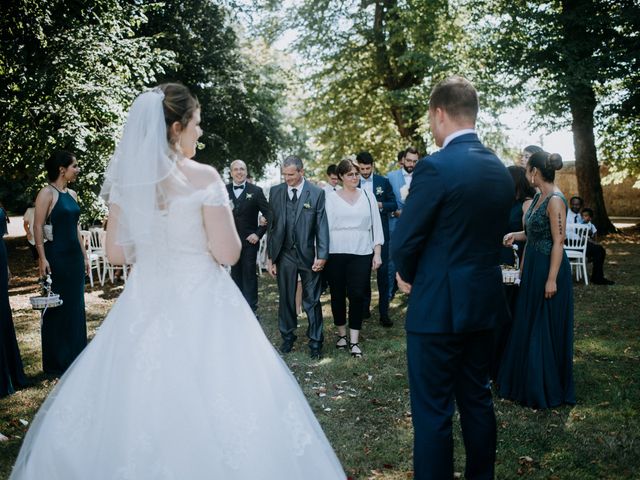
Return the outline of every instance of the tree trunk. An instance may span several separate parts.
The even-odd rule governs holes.
[[[394,67],[393,59],[398,59],[406,52],[408,47],[404,38],[391,41],[394,32],[389,31],[390,25],[397,25],[399,21],[396,9],[398,0],[376,0],[372,33],[375,46],[375,67],[382,86],[389,92],[395,92],[412,87],[419,84],[422,80],[409,72],[403,72]],[[418,117],[412,114],[411,109],[405,104],[390,99],[388,107],[394,122],[403,141],[417,148],[423,153],[425,146],[424,141],[418,133]]]
[[[599,234],[607,234],[616,230],[608,216],[604,200],[594,135],[594,112],[596,104],[595,94],[592,87],[585,87],[583,92],[573,92],[569,98],[572,117],[572,128],[574,147],[576,173],[579,195],[583,198],[585,207],[593,208],[594,214],[593,221],[597,228]]]

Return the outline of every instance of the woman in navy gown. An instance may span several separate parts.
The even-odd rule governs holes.
[[[75,180],[79,172],[78,163],[73,153],[58,150],[45,162],[49,183],[39,193],[36,199],[34,227],[34,234],[39,257],[40,276],[51,273],[53,292],[59,294],[64,303],[60,306],[48,309],[44,316],[42,326],[42,347],[43,369],[45,373],[61,376],[84,348],[87,342],[84,295],[85,276],[88,271],[88,258],[80,235],[79,222],[80,210],[75,192],[68,188],[68,184]],[[53,238],[44,243],[44,223],[51,223],[53,232]]]
[[[517,241],[526,241],[520,288],[511,332],[502,360],[498,377],[499,396],[513,400],[533,408],[547,408],[576,403],[572,370],[573,362],[573,298],[571,269],[563,247],[565,234],[567,204],[562,192],[554,185],[555,171],[563,167],[560,155],[537,151],[528,161],[527,175],[532,185],[539,189],[525,216],[525,230],[506,234],[503,242],[507,247]]]
[[[510,212],[507,232],[518,232],[523,230],[523,220],[524,214],[528,209],[536,192],[530,183],[526,175],[526,169],[521,166],[512,165],[507,168],[514,182],[515,190],[514,201]],[[491,379],[496,380],[501,359],[511,330],[513,317],[518,296],[519,288],[516,284],[504,284],[505,295],[507,299],[511,316],[504,318],[502,323],[496,326],[494,338],[494,351],[491,369]],[[512,265],[516,262],[512,247],[505,247],[501,253],[501,264]],[[522,261],[525,241],[515,242],[518,247],[517,254],[520,262]]]
[[[6,233],[6,214],[4,209],[0,207],[0,398],[12,393],[17,389],[26,385],[26,380],[24,375],[23,366],[17,342],[13,323],[8,293],[8,286],[9,274],[7,252],[3,237]]]

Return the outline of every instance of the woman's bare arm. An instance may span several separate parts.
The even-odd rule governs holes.
[[[550,258],[550,266],[547,281],[545,287],[545,298],[552,298],[557,292],[556,278],[563,258],[566,223],[566,208],[564,203],[561,198],[554,196],[548,201],[547,212],[550,224],[552,239],[552,248]]]
[[[109,207],[108,221],[106,234],[105,251],[109,262],[113,265],[124,265],[126,261],[124,250],[121,246],[116,243],[119,225],[119,220],[121,213],[119,205],[115,204],[111,204]]]

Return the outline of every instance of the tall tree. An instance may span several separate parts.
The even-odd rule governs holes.
[[[54,149],[65,148],[76,152],[83,172],[78,187],[85,221],[102,214],[97,197],[105,165],[111,154],[127,107],[134,95],[142,89],[171,57],[170,53],[154,48],[149,39],[136,36],[135,30],[139,24],[145,21],[144,10],[138,3],[113,0],[94,0],[82,2],[55,0],[44,2],[28,0],[16,0],[3,3],[0,18],[0,117],[3,127],[0,131],[0,188],[6,196],[5,201],[15,208],[21,207],[30,200],[45,181],[43,163]]]
[[[628,90],[617,90],[617,102],[613,108],[604,108],[603,102],[611,96],[622,83],[627,83],[638,69],[637,41],[629,41],[629,35],[639,37],[638,16],[640,7],[635,0],[550,0],[543,2],[532,2],[525,0],[472,0],[468,3],[476,15],[474,24],[478,26],[479,49],[487,56],[486,67],[497,76],[508,81],[503,85],[515,95],[527,93],[541,123],[553,120],[559,125],[570,122],[573,135],[579,193],[594,210],[594,219],[599,231],[605,233],[613,231],[614,227],[608,217],[602,191],[596,144],[596,127],[604,125],[607,115],[615,111],[623,113],[622,105],[637,102],[638,93],[630,81]]]
[[[429,90],[435,78],[456,70],[456,56],[461,30],[446,0],[349,0],[302,0],[289,11],[285,25],[300,34],[294,46],[304,60],[309,99],[307,103],[306,118],[319,147],[321,162],[333,162],[361,147],[371,150],[381,167],[394,165],[397,150],[411,143],[424,150],[424,118]],[[283,2],[266,2],[278,7]]]
[[[149,22],[142,26],[142,34],[155,37],[157,47],[174,52],[176,61],[159,76],[159,81],[180,81],[187,85],[197,96],[202,106],[202,125],[204,134],[201,140],[203,148],[196,156],[199,160],[223,169],[235,158],[243,159],[254,176],[261,176],[265,165],[276,159],[277,146],[281,140],[280,111],[283,101],[284,83],[280,77],[277,65],[255,45],[241,38],[241,29],[231,16],[226,6],[209,0],[184,0],[180,2],[150,2]]]
[[[180,80],[192,87],[202,103],[207,134],[203,142],[207,147],[199,155],[204,161],[223,168],[231,158],[244,158],[258,176],[266,163],[274,159],[280,136],[280,112],[282,84],[276,65],[238,36],[239,26],[229,17],[229,8],[207,0],[186,0],[182,2],[168,2],[117,0],[53,0],[45,3],[32,0],[15,0],[2,3],[0,19],[0,116],[4,127],[0,132],[0,197],[14,209],[23,208],[45,181],[43,162],[53,149],[65,148],[76,152],[83,170],[78,186],[85,223],[101,217],[105,210],[97,196],[106,164],[112,154],[127,111],[133,99],[140,91],[163,80]]]

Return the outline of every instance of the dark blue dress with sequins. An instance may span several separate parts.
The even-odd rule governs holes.
[[[549,271],[552,240],[549,218],[547,212],[548,197],[536,208],[541,197],[537,193],[526,215],[525,224],[527,239],[520,287],[512,329],[502,360],[498,377],[499,395],[534,408],[546,408],[575,403],[575,392],[573,378],[573,286],[570,265],[564,252],[556,281],[558,291],[551,299],[545,299],[544,293]]]

